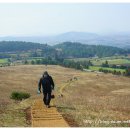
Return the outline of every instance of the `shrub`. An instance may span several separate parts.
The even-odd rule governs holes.
[[[30,94],[29,93],[21,92],[12,92],[11,97],[11,99],[20,100],[26,99],[30,97]]]

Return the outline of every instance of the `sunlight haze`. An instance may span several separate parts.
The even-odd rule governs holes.
[[[104,33],[126,32],[130,32],[130,16],[129,18],[130,10],[130,4],[114,4],[108,3],[110,4],[104,4],[100,3],[98,4],[94,3],[90,4],[86,3],[85,4],[73,3],[72,4],[68,3],[63,4],[53,3],[49,4],[45,3],[28,3],[30,4],[20,3],[21,4],[10,3],[4,4],[0,3],[0,36],[34,36],[51,35],[58,34],[71,31],[83,32]]]

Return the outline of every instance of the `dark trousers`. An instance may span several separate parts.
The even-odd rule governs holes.
[[[51,100],[51,92],[43,92],[43,101],[45,105],[49,105]]]

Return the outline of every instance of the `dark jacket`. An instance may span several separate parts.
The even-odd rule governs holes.
[[[41,86],[42,84],[42,88],[43,92],[51,92],[52,90],[53,88],[54,90],[54,83],[52,77],[48,75],[49,76],[40,78],[38,85],[38,88],[41,93]]]

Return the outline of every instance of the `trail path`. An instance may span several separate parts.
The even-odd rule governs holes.
[[[56,107],[54,106],[53,105],[53,100],[50,108],[46,108],[46,107],[47,106],[43,105],[43,101],[40,99],[36,99],[34,102],[34,103],[31,109],[32,125],[32,127],[69,127],[69,126],[60,113],[58,112]]]
[[[51,106],[50,108],[46,108],[46,107],[43,103],[42,98],[38,99],[35,99],[34,104],[32,106],[31,111],[32,123],[32,127],[70,127],[67,122],[66,122],[62,116],[57,110],[57,109],[54,105],[54,100],[51,100]],[[69,83],[64,84],[60,87],[59,92],[60,94],[64,94],[63,91],[66,87],[67,87],[72,83],[74,82],[72,81],[67,82]]]
[[[64,84],[60,87],[59,92],[60,94],[65,95],[65,93],[63,92],[66,87],[68,87],[76,81],[74,79],[73,81],[69,81],[65,84]]]

